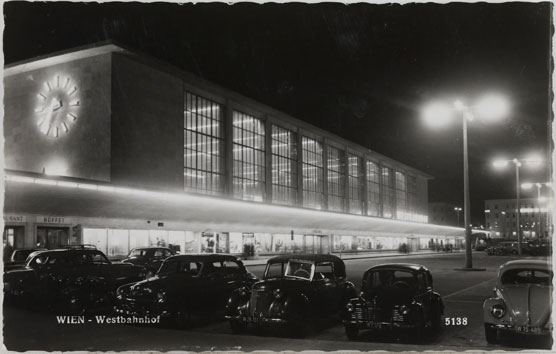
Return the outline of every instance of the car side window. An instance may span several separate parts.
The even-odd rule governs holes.
[[[242,268],[238,262],[228,260],[224,262],[223,261],[225,272],[228,274],[238,274],[242,273]]]
[[[169,250],[164,250],[164,258],[170,257],[172,254]]]
[[[423,291],[427,289],[427,281],[426,277],[424,273],[419,273],[417,276],[417,288],[419,291]]]
[[[154,257],[157,258],[162,258],[164,255],[164,250],[160,249],[157,249],[154,254]]]
[[[106,264],[110,263],[108,259],[103,255],[99,253],[95,253],[92,257],[92,262],[96,264]]]
[[[315,267],[314,279],[317,280],[322,279],[326,279],[333,280],[335,277],[333,264],[329,262],[325,262],[327,263],[317,263]]]

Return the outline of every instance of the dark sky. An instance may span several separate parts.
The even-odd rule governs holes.
[[[200,76],[435,176],[429,185],[429,200],[453,202],[463,206],[462,149],[461,121],[440,130],[432,130],[423,123],[419,112],[426,103],[439,98],[458,97],[470,104],[484,93],[493,91],[505,94],[512,104],[511,112],[504,122],[490,124],[474,120],[469,127],[469,146],[472,211],[474,223],[483,223],[483,199],[515,197],[515,176],[513,170],[494,171],[489,162],[496,157],[525,157],[533,151],[546,155],[548,149],[550,32],[551,8],[550,3],[400,4],[219,4],[63,3],[6,2],[4,6],[4,59],[7,64],[60,50],[111,39],[192,72]],[[534,171],[521,170],[522,181],[547,181],[547,171],[545,167]]]

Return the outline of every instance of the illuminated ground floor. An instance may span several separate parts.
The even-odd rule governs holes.
[[[156,246],[169,246],[182,253],[223,253],[261,255],[292,253],[371,252],[385,250],[396,250],[405,243],[410,251],[438,248],[449,244],[456,248],[462,247],[464,229],[452,227],[305,209],[174,192],[135,189],[105,184],[93,184],[88,181],[27,174],[7,177],[6,184],[4,245],[19,248],[41,247],[55,248],[73,244],[90,244],[105,252],[110,257],[118,258],[127,254],[133,247]]]

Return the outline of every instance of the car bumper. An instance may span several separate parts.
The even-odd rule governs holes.
[[[360,329],[409,329],[416,328],[416,324],[405,322],[390,322],[378,321],[356,320],[345,320],[341,322],[343,322],[344,326],[352,326],[356,327]]]
[[[280,326],[286,325],[290,322],[287,319],[275,317],[250,316],[246,316],[238,315],[234,316],[226,315],[225,318],[232,321],[236,321],[247,325],[262,326],[275,326],[273,325]]]
[[[171,315],[166,306],[159,304],[132,302],[123,301],[119,300],[113,308],[114,312],[121,315],[142,317],[146,316],[166,318],[171,316]]]
[[[552,334],[553,328],[551,327],[541,327],[523,326],[508,324],[486,324],[487,327],[498,330],[502,333],[507,334],[513,334],[536,335],[548,335]]]

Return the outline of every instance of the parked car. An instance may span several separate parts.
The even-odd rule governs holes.
[[[4,260],[4,272],[15,269],[19,268],[23,268],[27,259],[29,255],[36,251],[44,250],[46,249],[34,248],[24,248],[22,249],[17,249],[13,250],[9,258]]]
[[[230,255],[216,254],[209,254],[205,255],[176,255],[165,260],[154,277],[145,280],[120,287],[117,292],[116,312],[121,314],[143,316],[161,316],[161,319],[172,320],[178,327],[185,328],[192,326],[192,315],[208,312],[214,312],[224,309],[227,299],[233,291],[239,288],[249,286],[259,280],[256,276],[248,271],[238,258]]]
[[[308,320],[341,313],[346,301],[357,295],[354,285],[347,280],[344,262],[334,255],[314,254],[305,255],[299,254],[275,256],[268,260],[262,281],[256,283],[250,288],[244,287],[235,291],[229,299],[226,311],[226,316],[233,332],[241,332],[251,325],[257,328],[278,326],[289,335],[303,336]]]
[[[439,329],[441,325],[441,317],[445,308],[439,294],[433,291],[433,281],[429,270],[422,265],[414,264],[382,264],[368,269],[363,276],[360,296],[352,299],[346,304],[343,323],[347,337],[352,340],[357,338],[360,330],[403,329],[413,329],[414,333],[421,337],[425,334],[425,329]]]
[[[518,243],[514,241],[510,241],[508,242],[500,242],[497,244],[493,246],[493,248],[489,251],[487,251],[487,254],[492,255],[517,255],[518,253]],[[524,248],[521,250],[524,251]],[[523,247],[523,243],[522,246]]]
[[[144,247],[140,248],[135,248],[131,250],[126,258],[121,261],[124,262],[131,263],[136,265],[140,265],[146,268],[147,272],[146,277],[148,278],[153,276],[157,271],[160,267],[163,261],[169,257],[175,255],[175,253],[172,249],[164,247]]]
[[[145,278],[145,267],[122,263],[111,263],[101,250],[82,248],[35,251],[29,256],[23,268],[9,271],[4,274],[4,292],[5,298],[30,305],[58,309],[72,313],[78,313],[102,307],[113,300],[116,290],[120,285]]]
[[[552,246],[551,242],[545,241],[540,241],[535,242],[532,242],[528,244],[529,254],[533,256],[548,256],[552,255]]]
[[[551,296],[553,289],[552,283],[553,273],[549,264],[545,261],[528,259],[505,262],[500,268],[494,292],[495,296],[486,300],[483,305],[484,326],[487,343],[495,344],[499,342],[500,334],[523,334],[531,336],[544,335],[550,335],[553,328],[551,317]]]

